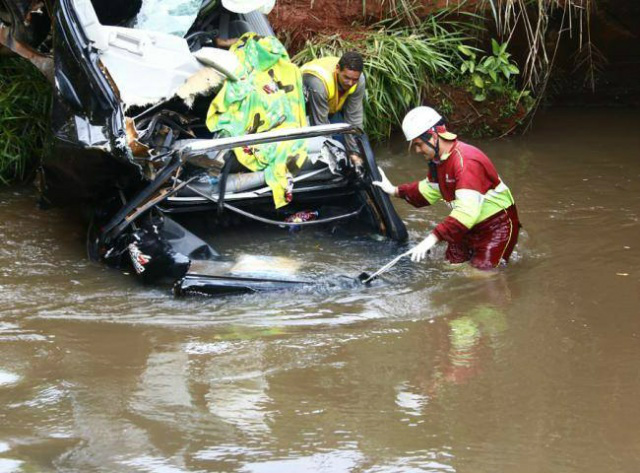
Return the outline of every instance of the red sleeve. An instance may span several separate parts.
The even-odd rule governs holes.
[[[398,196],[406,201],[415,207],[422,207],[430,205],[423,195],[419,192],[419,181],[416,182],[404,184],[398,186]]]

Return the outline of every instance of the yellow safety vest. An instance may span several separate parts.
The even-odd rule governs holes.
[[[341,110],[348,96],[354,93],[358,86],[358,83],[354,84],[350,89],[340,95],[338,91],[336,71],[336,67],[339,61],[339,57],[326,57],[313,60],[300,67],[303,74],[310,74],[316,77],[322,81],[326,89],[328,98],[329,114],[334,114]]]

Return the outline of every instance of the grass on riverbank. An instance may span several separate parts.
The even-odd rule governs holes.
[[[28,172],[44,151],[48,129],[48,125],[51,96],[51,86],[37,69],[28,62],[21,58],[0,56],[0,183],[5,184],[10,182],[23,180],[29,177]]]
[[[324,54],[338,55],[351,48],[364,53],[369,97],[365,127],[372,139],[385,139],[409,107],[422,103],[440,107],[445,115],[451,115],[454,122],[475,136],[498,136],[512,132],[519,126],[530,122],[540,104],[549,95],[552,72],[557,70],[556,62],[562,58],[561,49],[576,48],[575,71],[584,71],[585,84],[594,89],[597,74],[604,68],[605,60],[591,39],[591,19],[596,10],[596,0],[567,0],[561,3],[542,0],[454,0],[446,3],[444,10],[438,10],[443,1],[428,5],[417,0],[393,0],[386,2],[363,0],[361,17],[346,16],[343,22],[328,22],[330,34],[323,36],[296,24],[283,22],[296,32],[291,42],[300,48],[300,38],[307,38],[306,44],[294,58],[300,63]],[[451,39],[451,44],[476,46],[461,57],[458,50],[440,47],[444,38]],[[501,48],[514,46],[517,62]],[[385,24],[371,24],[372,18],[388,18]],[[395,42],[399,37],[407,47],[400,50]],[[464,68],[465,63],[480,66],[479,70]],[[331,0],[318,2],[326,8],[334,4]],[[431,31],[434,23],[442,27],[440,31]],[[429,52],[420,41],[433,47]],[[503,69],[510,74],[502,77]],[[447,20],[458,19],[455,24]]]
[[[427,103],[437,108],[449,118],[460,103],[450,103],[442,93],[443,86],[454,86],[469,93],[469,101],[478,100],[478,80],[487,85],[483,100],[488,99],[484,105],[470,103],[467,107],[484,109],[488,115],[497,115],[496,104],[500,103],[499,108],[504,108],[505,102],[518,102],[519,92],[515,80],[498,76],[491,70],[482,77],[478,76],[482,67],[478,61],[474,75],[468,72],[469,59],[461,52],[473,50],[468,48],[472,26],[459,22],[455,24],[443,21],[438,16],[434,16],[416,28],[381,24],[378,29],[361,32],[351,38],[337,35],[319,37],[307,42],[305,46],[292,60],[300,65],[315,58],[329,55],[338,56],[349,50],[359,51],[364,56],[367,96],[365,103],[365,129],[373,141],[384,141],[401,122],[405,113],[415,106]],[[502,134],[503,130],[486,127],[479,130],[488,135]],[[460,110],[459,116],[466,114]],[[479,132],[474,126],[474,134]],[[517,108],[517,103],[511,106]],[[463,125],[463,119],[458,124]]]
[[[331,55],[338,56],[349,50],[359,51],[365,59],[364,71],[367,82],[367,99],[365,103],[365,128],[372,140],[379,140],[388,137],[393,127],[397,126],[406,111],[419,103],[430,86],[434,84],[438,77],[454,75],[456,70],[457,46],[462,45],[466,37],[460,32],[448,32],[433,22],[429,32],[426,27],[418,30],[405,27],[385,28],[363,33],[354,38],[346,38],[338,36],[321,36],[308,43],[293,59],[299,66],[315,58]]]

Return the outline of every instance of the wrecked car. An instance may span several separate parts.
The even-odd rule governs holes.
[[[232,12],[215,0],[194,1],[19,0],[0,0],[0,44],[33,62],[55,84],[51,118],[51,149],[42,160],[38,182],[43,206],[82,204],[91,209],[87,245],[89,257],[125,271],[134,271],[144,282],[172,284],[175,294],[211,295],[279,289],[309,282],[298,276],[268,271],[271,262],[263,256],[227,261],[215,251],[215,238],[232,220],[286,228],[310,225],[362,225],[390,239],[403,242],[408,236],[387,195],[370,183],[380,178],[372,150],[363,131],[347,124],[306,126],[299,73],[275,38],[265,15],[256,10],[246,13]],[[235,110],[238,119],[224,131],[224,115],[214,116],[227,106],[218,98],[231,94],[250,94],[260,92],[260,112]],[[354,134],[364,163],[357,168],[347,157],[342,136]],[[188,222],[195,215],[208,221],[206,236]],[[267,65],[243,64],[241,50],[246,57],[255,48],[255,57]],[[161,2],[166,8],[153,17]]]

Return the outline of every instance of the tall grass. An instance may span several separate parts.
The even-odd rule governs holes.
[[[425,22],[417,29],[389,24],[380,24],[378,29],[372,31],[360,33],[354,38],[343,38],[337,35],[316,37],[312,42],[307,42],[305,46],[292,60],[300,65],[315,58],[329,55],[338,56],[349,50],[358,50],[365,59],[364,72],[366,79],[367,100],[365,100],[365,128],[370,137],[375,141],[387,138],[409,109],[421,104],[429,88],[435,83],[449,78],[457,73],[457,68],[461,60],[457,49],[467,38],[461,30],[448,30],[435,17]]]
[[[0,183],[4,184],[25,179],[29,171],[43,153],[48,132],[48,120],[51,98],[51,86],[37,69],[24,59],[15,57],[0,56]]]

